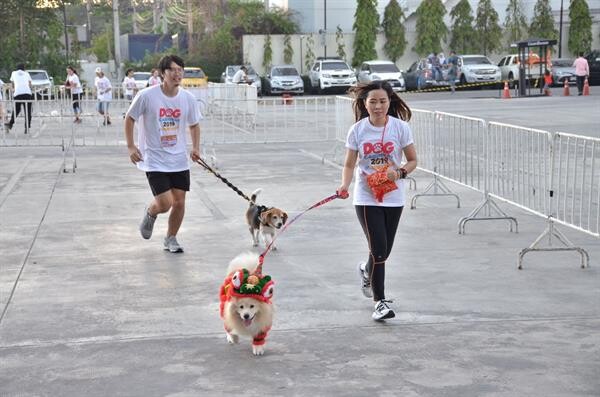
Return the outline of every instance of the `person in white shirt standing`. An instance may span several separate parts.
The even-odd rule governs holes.
[[[133,101],[126,115],[125,132],[130,159],[140,170],[145,171],[154,198],[146,208],[139,228],[143,239],[150,239],[157,215],[170,211],[167,232],[164,242],[164,249],[173,253],[184,252],[176,238],[184,217],[186,192],[190,190],[190,174],[187,153],[186,130],[189,126],[192,144],[190,155],[191,161],[198,161],[200,157],[200,128],[199,123],[202,118],[196,98],[188,91],[180,87],[184,73],[184,61],[176,55],[166,55],[159,61],[159,68],[163,83],[140,91]],[[134,124],[139,122],[137,147],[134,141]]]
[[[67,78],[65,82],[65,87],[70,90],[72,100],[72,104],[73,110],[75,116],[74,123],[81,123],[80,114],[81,116],[81,111],[80,102],[83,91],[77,72],[72,66],[68,66],[66,70],[67,70]]]
[[[133,78],[134,70],[131,68],[127,69],[125,77],[122,83],[125,98],[129,101],[129,105],[130,104],[137,92],[137,88],[135,79]],[[125,114],[123,114],[123,118],[125,118]]]
[[[13,97],[15,101],[15,108],[12,113],[10,121],[4,125],[8,130],[12,129],[16,116],[17,118],[23,106],[25,112],[25,134],[27,134],[31,127],[32,113],[32,102],[34,98],[32,92],[32,79],[28,72],[25,71],[25,65],[22,64],[17,65],[17,70],[13,71],[10,78],[12,85],[13,93]]]
[[[109,112],[109,105],[112,98],[112,86],[109,79],[105,76],[103,71],[99,66],[96,70],[96,75],[95,84],[97,95],[97,101],[98,99],[97,108],[98,112],[104,117],[103,125],[110,125],[111,123]]]
[[[151,75],[148,81],[146,86],[149,87],[160,84],[161,82],[159,75],[159,71],[157,69],[153,68],[151,71]]]
[[[4,112],[3,95],[4,87],[4,83],[0,78],[0,121],[4,122]]]

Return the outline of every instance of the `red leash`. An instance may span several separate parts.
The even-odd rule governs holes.
[[[274,236],[272,240],[263,252],[259,255],[259,263],[254,273],[259,275],[262,274],[262,268],[265,257],[270,250],[275,241],[277,237],[283,233],[287,228],[299,218],[307,212],[313,209],[323,205],[338,198],[346,199],[349,195],[347,191],[339,192],[336,191],[336,193],[314,204],[297,215],[283,226],[283,228]]]

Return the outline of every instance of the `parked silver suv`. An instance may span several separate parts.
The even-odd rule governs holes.
[[[333,58],[327,58],[319,57],[312,66],[309,73],[309,79],[313,92],[321,93],[327,90],[338,88],[345,91],[352,86],[355,86],[357,81],[355,74],[348,64],[339,57]]]
[[[279,94],[290,94],[292,93],[300,95],[304,94],[304,83],[295,66],[291,65],[279,65],[275,66],[272,66],[266,77],[266,81],[265,92],[270,95]]]

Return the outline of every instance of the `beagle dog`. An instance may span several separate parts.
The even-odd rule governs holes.
[[[261,234],[266,248],[272,241],[278,228],[279,229],[286,223],[288,216],[286,212],[278,208],[272,207],[267,207],[256,204],[257,195],[263,190],[259,188],[254,191],[251,196],[250,204],[246,212],[246,219],[252,238],[252,242],[254,247],[258,246],[259,242],[259,234]],[[272,250],[276,250],[274,243],[271,248]]]

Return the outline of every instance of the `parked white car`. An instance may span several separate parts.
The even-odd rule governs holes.
[[[352,86],[356,86],[357,79],[353,71],[347,63],[338,57],[330,58],[318,57],[312,66],[309,72],[309,78],[312,90],[321,93],[327,90],[330,90],[338,88],[345,91]]]
[[[405,81],[402,73],[394,63],[390,61],[380,60],[364,61],[358,69],[357,74],[358,83],[368,83],[377,80],[384,80],[389,82],[394,91],[406,91]]]
[[[458,55],[458,68],[457,79],[461,84],[472,83],[483,83],[481,82],[497,83],[501,83],[501,72],[499,67],[495,65],[484,55]]]
[[[149,72],[133,72],[133,77],[135,81],[137,89],[140,90],[146,88],[148,84],[148,82],[149,78],[153,75]]]
[[[39,99],[51,99],[53,95],[53,89],[54,85],[53,78],[49,76],[46,70],[25,70],[31,75],[34,96]]]

